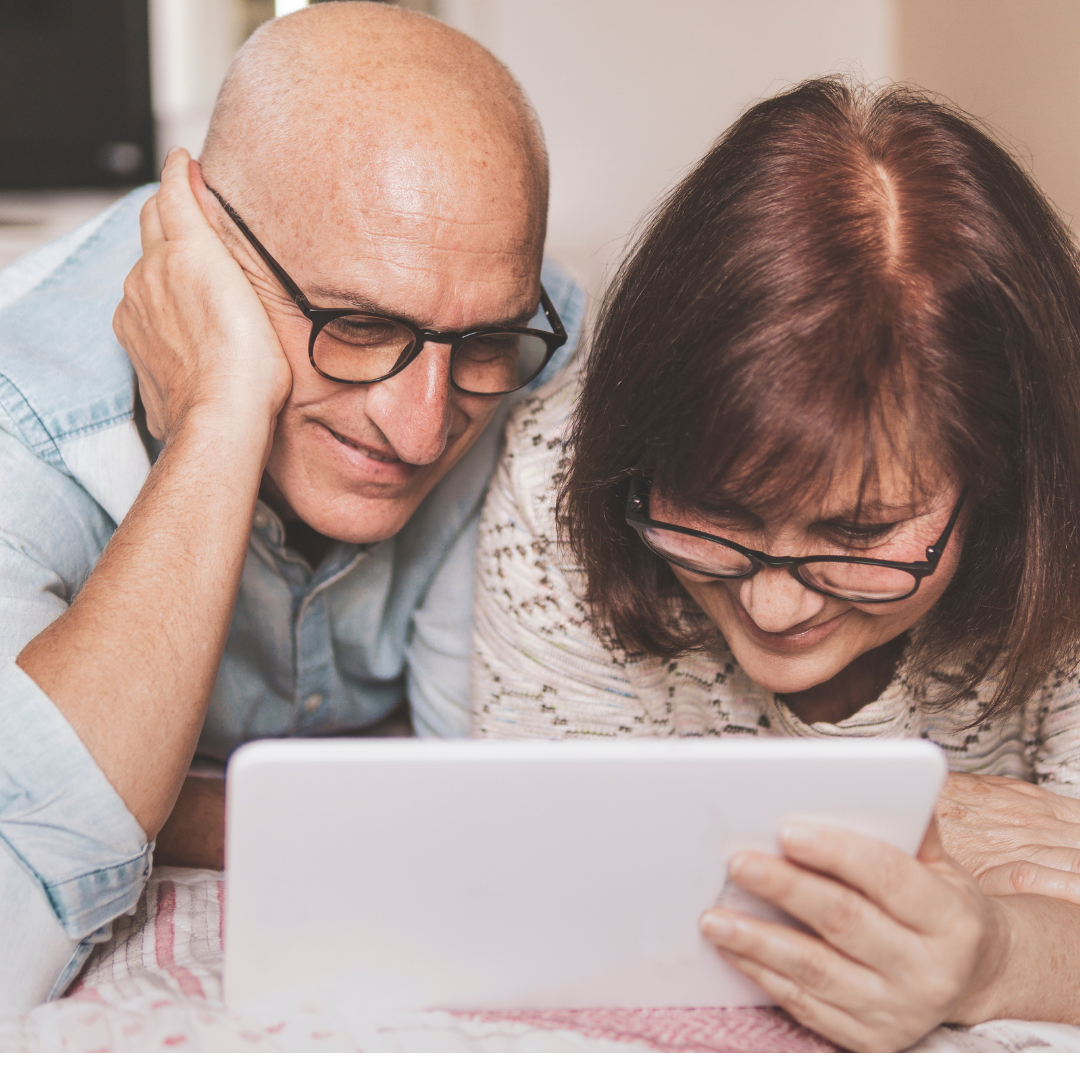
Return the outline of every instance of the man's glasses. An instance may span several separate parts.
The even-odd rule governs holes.
[[[330,381],[351,384],[372,384],[395,376],[421,354],[427,342],[451,345],[451,383],[456,390],[473,395],[490,396],[506,394],[527,385],[569,338],[546,291],[541,287],[541,307],[552,329],[548,331],[526,327],[490,327],[464,333],[440,332],[420,328],[405,320],[380,316],[359,309],[315,307],[261,243],[233,207],[214,188],[209,188],[245,238],[249,241],[311,325],[309,360],[316,371]]]
[[[744,547],[728,539],[669,523],[654,520],[647,516],[649,484],[633,478],[629,483],[625,511],[625,521],[638,532],[647,547],[666,561],[691,572],[718,579],[743,579],[752,577],[764,567],[785,568],[804,586],[823,595],[859,603],[885,603],[906,599],[916,592],[922,579],[934,573],[957,521],[966,495],[966,488],[962,491],[942,534],[935,543],[926,549],[926,561],[900,562],[848,556],[817,556],[795,557],[773,556]]]

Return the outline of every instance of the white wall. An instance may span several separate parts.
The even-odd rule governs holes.
[[[204,140],[217,91],[236,50],[242,42],[245,28],[243,6],[236,0],[149,0],[152,98],[157,132],[158,153],[160,160],[171,146],[182,146],[197,156]]]
[[[636,222],[748,104],[802,78],[838,70],[857,71],[872,80],[893,75],[896,14],[891,0],[481,0],[437,0],[439,17],[481,41],[505,62],[524,86],[544,124],[552,163],[552,195],[548,245],[596,292]]]
[[[1014,0],[899,0],[898,75],[949,97],[962,107],[990,121],[1004,140],[1018,154],[1076,232],[1080,230],[1080,0],[1040,0],[1023,4]]]
[[[506,63],[523,84],[544,124],[552,162],[552,195],[548,245],[596,294],[638,220],[748,104],[806,76],[851,69],[872,80],[893,75],[896,34],[895,0],[426,0],[406,5],[427,8],[487,46]],[[176,143],[198,154],[220,80],[244,34],[243,0],[150,0],[154,98],[161,152]]]

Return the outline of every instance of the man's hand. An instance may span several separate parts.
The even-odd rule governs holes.
[[[932,824],[917,860],[884,843],[826,826],[789,825],[781,839],[786,859],[748,851],[732,858],[729,875],[738,885],[775,904],[821,936],[816,938],[792,928],[716,907],[702,916],[701,929],[732,965],[753,979],[798,1021],[847,1048],[874,1052],[904,1049],[943,1021],[973,1023],[993,1016],[999,980],[1008,963],[1011,929],[1003,902],[984,895],[972,877],[947,856]]]
[[[1011,778],[951,773],[937,806],[937,818],[945,850],[977,878],[983,891],[989,895],[1038,894],[1080,904],[1080,801],[1054,794],[1035,785]]]
[[[206,219],[190,184],[201,181],[186,152],[174,150],[167,160],[160,191],[145,207],[142,222],[144,254],[129,277],[115,319],[116,332],[135,365],[151,431],[166,443],[141,492],[70,607],[23,648],[16,661],[60,709],[149,838],[156,836],[169,817],[194,753],[225,646],[247,552],[255,504],[274,435],[276,417],[291,389],[291,371],[255,288]]]
[[[204,215],[195,190],[206,193],[199,169],[184,150],[172,150],[166,161],[159,190],[144,206],[140,217],[143,254],[125,280],[124,296],[113,317],[114,332],[135,366],[150,433],[165,442],[191,410],[205,407],[218,414],[239,412],[271,424],[289,395],[292,373],[261,302],[246,274]]]

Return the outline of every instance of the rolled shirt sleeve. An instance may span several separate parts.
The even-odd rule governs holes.
[[[68,722],[48,697],[14,661],[21,648],[64,611],[92,568],[112,531],[113,523],[77,484],[38,458],[0,429],[0,915],[0,1013],[24,1010],[62,989],[77,972],[93,941],[105,936],[112,919],[135,904],[150,870],[152,844]]]

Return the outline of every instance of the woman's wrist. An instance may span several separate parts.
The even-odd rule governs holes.
[[[1080,1024],[1080,907],[1067,901],[1035,895],[1017,895],[990,898],[1002,924],[987,942],[983,952],[987,962],[984,970],[976,973],[967,992],[959,1001],[947,1020],[967,1025],[1004,1018],[1073,1024]]]
[[[954,1005],[945,1022],[969,1026],[1005,1015],[1009,984],[1015,973],[1017,944],[1028,936],[1021,925],[1026,914],[1003,902],[1003,898],[991,897],[988,901],[988,915],[987,928],[979,950],[979,958],[967,988]]]

